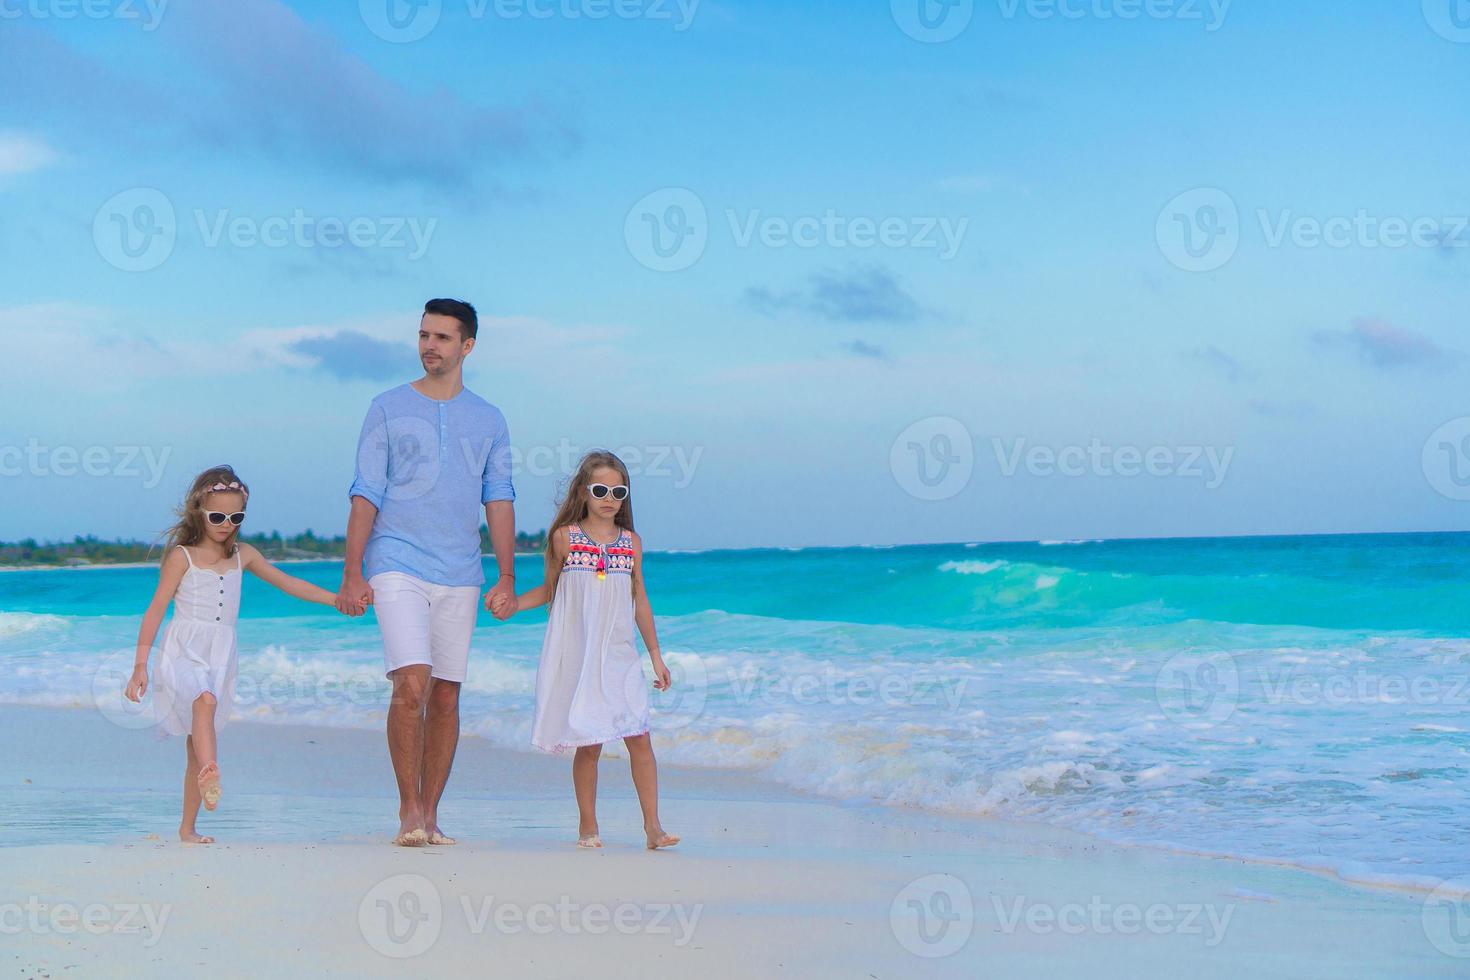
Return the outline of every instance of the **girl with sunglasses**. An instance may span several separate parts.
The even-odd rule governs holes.
[[[159,736],[186,735],[186,769],[180,839],[187,843],[213,844],[213,838],[196,833],[195,825],[200,803],[213,812],[222,794],[217,759],[217,733],[226,723],[232,706],[237,668],[236,621],[238,617],[242,574],[246,570],[294,597],[333,607],[337,595],[279,570],[250,545],[237,541],[250,491],[229,466],[217,466],[197,476],[178,513],[179,520],[168,532],[158,588],[142,620],[133,673],[124,694],[135,703],[149,690],[148,659],[163,616],[172,601],[173,612],[154,672],[153,696]]]
[[[580,821],[578,846],[602,848],[595,809],[598,764],[603,743],[622,738],[626,747],[643,817],[648,850],[677,845],[679,838],[664,832],[658,815],[657,770],[649,733],[649,696],[634,636],[635,623],[651,658],[655,690],[668,691],[672,676],[662,658],[642,575],[642,543],[633,528],[628,472],[622,461],[612,453],[597,451],[583,457],[548,533],[544,584],[506,602],[513,604],[512,612],[551,603],[537,678],[537,697],[532,736],[533,746],[559,754],[574,749],[573,780]]]

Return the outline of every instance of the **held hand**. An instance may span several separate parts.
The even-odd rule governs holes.
[[[343,584],[337,595],[335,606],[339,612],[350,617],[356,617],[364,614],[367,606],[373,604],[374,599],[371,586],[360,575],[344,577]]]
[[[656,691],[669,691],[672,682],[670,671],[660,656],[653,657],[653,667],[655,678],[653,685]]]
[[[131,677],[125,689],[125,696],[131,701],[138,703],[146,692],[148,685],[148,678],[146,666],[138,665],[134,669]]]
[[[486,595],[485,600],[485,607],[498,619],[504,621],[518,611],[518,603],[514,591],[514,580],[502,577]]]

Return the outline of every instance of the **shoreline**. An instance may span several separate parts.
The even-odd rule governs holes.
[[[600,770],[599,812],[604,850],[578,850],[568,761],[464,738],[440,818],[461,843],[451,848],[393,848],[396,798],[381,732],[237,722],[221,733],[224,802],[199,825],[221,843],[194,847],[175,841],[182,748],[145,730],[122,731],[94,711],[20,707],[0,713],[0,733],[16,750],[0,758],[0,805],[14,836],[93,828],[111,843],[39,843],[0,847],[0,870],[13,900],[44,909],[138,908],[155,911],[153,932],[92,934],[40,926],[7,938],[20,973],[170,976],[196,973],[201,960],[223,962],[222,976],[277,972],[285,955],[296,973],[365,976],[416,974],[584,975],[590,958],[603,976],[644,978],[672,967],[706,976],[1139,976],[1463,975],[1464,959],[1431,928],[1430,906],[1406,895],[1366,889],[1291,869],[1111,845],[1055,828],[820,799],[727,771],[661,766],[663,821],[683,842],[669,851],[646,852],[625,760],[608,758]],[[643,928],[606,929],[608,920],[625,913]],[[654,911],[681,925],[682,931],[654,928]]]
[[[1008,832],[1049,837],[1128,852],[1273,869],[1305,875],[1367,893],[1389,894],[1422,900],[1441,887],[1441,881],[1425,876],[1397,878],[1381,873],[1348,874],[1326,863],[1314,865],[1288,859],[1200,849],[1176,844],[1124,840],[1043,822],[953,809],[926,808],[907,804],[889,804],[873,798],[860,800],[825,796],[771,779],[759,773],[732,767],[683,765],[660,762],[660,785],[668,785],[670,773],[702,792],[735,793],[737,798],[753,797],[868,812],[874,819],[902,815],[969,826],[984,834],[1004,827]],[[274,732],[303,737],[334,735],[375,737],[380,734],[376,728],[315,725],[304,722],[267,722],[233,719],[225,731]],[[511,767],[518,771],[538,764],[569,764],[570,757],[502,746],[474,733],[463,733],[459,746],[517,762]],[[61,706],[6,704],[7,708],[22,712],[89,714],[96,710],[85,705]],[[609,765],[623,762],[620,747],[615,746],[605,755]],[[1463,888],[1453,891],[1458,897],[1470,897],[1470,877],[1465,878]],[[152,731],[143,729],[151,741]]]

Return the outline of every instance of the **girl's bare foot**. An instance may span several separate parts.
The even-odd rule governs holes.
[[[674,846],[678,844],[681,838],[666,833],[660,827],[652,831],[647,832],[647,849],[652,850]]]
[[[197,780],[203,804],[206,810],[213,811],[217,808],[222,792],[220,782],[220,771],[216,762],[210,762],[200,769]]]
[[[193,831],[185,831],[181,830],[179,834],[181,842],[188,844],[211,844],[215,843],[215,838],[208,836],[199,834]]]

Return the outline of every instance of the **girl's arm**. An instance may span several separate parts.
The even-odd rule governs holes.
[[[564,563],[569,545],[569,529],[559,528],[550,537],[545,555],[545,572],[542,584],[516,597],[516,611],[535,608],[548,603],[555,594],[559,574]]]
[[[656,690],[665,691],[671,687],[671,675],[662,657],[657,637],[653,615],[644,584],[642,572],[643,562],[643,553],[640,536],[632,532],[633,549],[635,553],[632,574],[632,589],[634,605],[635,621],[649,654],[655,674],[654,686]]]
[[[136,647],[134,670],[125,690],[126,697],[135,702],[140,701],[148,686],[147,663],[160,626],[169,605],[188,567],[187,559],[176,546],[165,558],[161,565],[159,583],[142,620]]]
[[[242,566],[267,583],[296,598],[306,601],[336,607],[338,595],[300,578],[286,574],[269,561],[252,545],[240,543]]]

